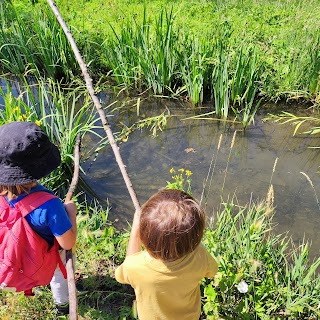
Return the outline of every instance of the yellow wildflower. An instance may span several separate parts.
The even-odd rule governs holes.
[[[42,121],[40,120],[36,120],[35,123],[39,126],[43,125],[42,124]]]
[[[185,170],[184,168],[180,168],[178,171],[183,173]]]
[[[174,168],[171,168],[169,172],[172,174],[172,173],[176,173],[175,172]]]
[[[192,175],[192,171],[188,170],[186,170],[186,176],[188,177]]]

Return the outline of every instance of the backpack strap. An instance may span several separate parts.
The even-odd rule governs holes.
[[[57,196],[45,191],[37,191],[28,195],[24,198],[16,203],[14,206],[20,211],[22,216],[24,217],[46,202],[55,198],[57,198]],[[67,278],[67,272],[64,264],[62,261],[58,250],[57,250],[58,262],[58,264],[63,275],[66,280]],[[57,243],[57,248],[60,246]],[[56,238],[54,241],[57,242]]]
[[[26,197],[19,201],[14,205],[21,213],[23,217],[24,217],[46,202],[52,199],[57,198],[56,196],[48,192],[44,191],[38,191],[30,194],[26,196]]]

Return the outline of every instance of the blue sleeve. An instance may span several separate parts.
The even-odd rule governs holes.
[[[71,222],[63,205],[60,199],[56,198],[49,201],[42,205],[42,209],[46,210],[46,223],[54,236],[60,236],[72,228],[72,226]]]

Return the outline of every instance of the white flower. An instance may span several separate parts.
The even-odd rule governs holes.
[[[248,291],[248,284],[243,280],[237,285],[236,286],[237,288],[240,293],[247,293]]]

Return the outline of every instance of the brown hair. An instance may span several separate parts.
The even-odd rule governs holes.
[[[169,189],[162,189],[150,198],[141,208],[140,223],[140,238],[142,243],[146,249],[153,257],[161,259],[165,261],[178,259],[191,252],[198,246],[202,239],[205,226],[205,215],[204,211],[191,195],[179,190]]]
[[[16,198],[22,193],[27,192],[25,193],[29,193],[32,187],[34,186],[35,182],[31,182],[29,183],[20,185],[12,186],[4,186],[0,185],[0,196],[8,196],[9,200],[12,200]]]

